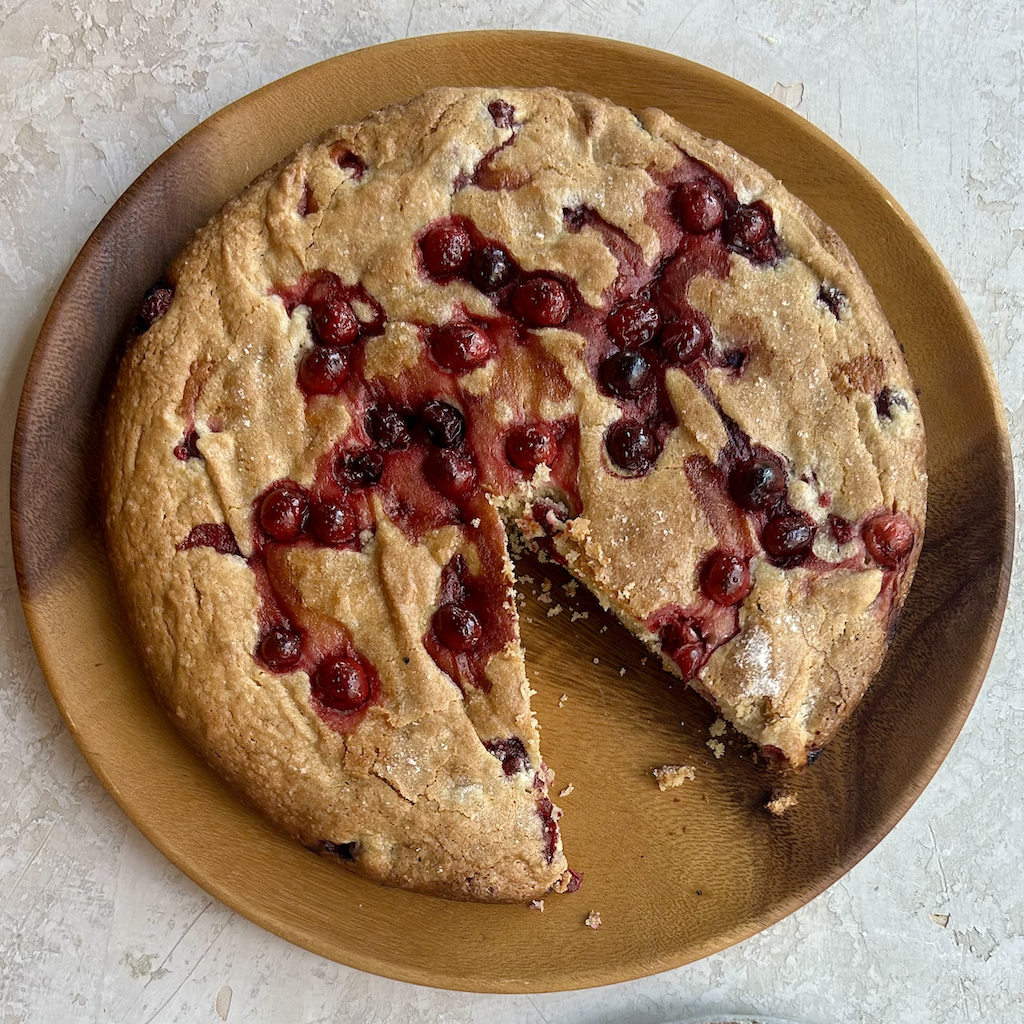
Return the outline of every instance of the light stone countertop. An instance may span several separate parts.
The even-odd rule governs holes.
[[[9,544],[3,543],[0,561],[0,1024],[35,1022],[416,1022],[520,1024],[650,1024],[724,1010],[788,1017],[811,1024],[1008,1022],[1024,1019],[1024,702],[1016,665],[1024,650],[1024,584],[1019,569],[992,669],[963,733],[924,796],[885,841],[847,876],[798,913],[736,947],[679,970],[603,989],[536,996],[488,996],[435,991],[363,974],[293,947],[228,910],[178,872],[130,824],[85,765],[50,697],[24,627]],[[259,5],[217,0],[0,0],[0,356],[5,388],[0,420],[5,465],[9,461],[18,397],[41,321],[77,250],[123,190],[167,146],[211,113],[268,81],[340,52],[408,35],[469,28],[539,28],[602,35],[665,49],[730,74],[794,107],[850,151],[886,186],[921,227],[966,298],[996,367],[1019,464],[1024,423],[1024,16],[1015,0],[978,4],[972,0],[546,0],[265,0]],[[7,473],[0,508],[8,525]]]

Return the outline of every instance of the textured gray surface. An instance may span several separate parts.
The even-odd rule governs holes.
[[[0,1022],[348,1021],[644,1024],[730,1010],[838,1024],[885,1020],[914,1024],[1020,1020],[1024,1003],[1024,746],[1024,696],[1017,681],[1024,631],[1019,578],[987,682],[957,745],[923,797],[889,837],[850,874],[801,911],[747,942],[686,968],[606,989],[541,996],[488,996],[438,992],[365,975],[296,949],[234,914],[183,877],[127,821],[83,762],[49,696],[23,624],[9,546],[0,558]],[[553,0],[502,4],[456,0],[268,0],[256,6],[231,0],[0,0],[0,367],[6,387],[0,422],[3,452],[10,453],[18,394],[41,321],[68,266],[93,227],[132,180],[175,139],[215,110],[270,80],[336,53],[410,34],[470,28],[540,28],[616,37],[668,50],[726,72],[792,105],[863,161],[916,220],[960,286],[992,355],[1019,459],[1024,417],[1024,16],[1015,2],[892,2],[796,0]]]

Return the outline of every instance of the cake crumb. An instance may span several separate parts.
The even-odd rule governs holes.
[[[549,578],[545,578],[542,583],[541,588],[544,593],[550,592],[552,588],[552,584]]]
[[[601,627],[600,632],[602,633],[606,632],[608,628],[607,624],[606,624]]]
[[[576,595],[578,587],[578,581],[574,579],[571,579],[563,585],[563,590],[568,597],[573,597]]]
[[[768,811],[774,816],[781,816],[789,809],[798,804],[798,797],[796,793],[791,791],[786,791],[782,789],[774,789],[766,805]]]
[[[725,744],[716,739],[709,739],[706,744],[707,747],[712,750],[716,759],[720,759],[724,756],[725,750]]]
[[[572,783],[569,783],[559,794],[560,797],[565,797],[569,795],[574,791],[574,787]]]
[[[551,604],[553,600],[551,594],[546,592],[536,595],[539,603],[546,604]]]
[[[564,707],[564,706],[568,699],[568,694],[563,693],[558,702],[558,708]]]
[[[595,656],[592,660],[592,661],[594,665],[599,665],[600,663],[600,659],[596,657]]]
[[[544,912],[544,899],[536,900],[530,902],[529,909],[538,911],[542,913]]]
[[[584,923],[589,928],[596,930],[600,928],[602,924],[600,912],[592,910],[587,917]]]
[[[479,529],[481,524],[481,519],[478,517],[471,520],[471,524],[474,529]]]
[[[727,726],[723,718],[717,718],[711,725],[708,731],[710,736],[717,738],[722,736],[725,734]]]
[[[585,611],[581,612],[574,609],[571,616],[571,622],[575,622],[580,619],[585,620],[589,617],[589,613]]]
[[[564,610],[562,605],[558,604],[550,608],[547,612],[547,617],[553,617],[558,615]]]
[[[641,660],[640,665],[645,666],[646,665],[648,661],[648,657],[644,656]]]
[[[664,791],[681,785],[685,782],[695,780],[695,768],[691,766],[664,765],[658,768],[653,769],[653,774],[657,781],[660,790]]]
[[[625,667],[621,667],[619,671],[620,678],[626,674],[626,669]]]
[[[943,928],[947,927],[948,925],[950,914],[944,914],[930,913],[929,918],[931,922]]]

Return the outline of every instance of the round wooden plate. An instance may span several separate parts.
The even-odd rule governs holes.
[[[894,200],[847,153],[800,117],[749,87],[670,55],[602,39],[538,33],[482,32],[417,38],[348,54],[296,73],[239,101],[203,123],[154,163],[116,203],[74,263],[44,324],[22,397],[13,470],[14,541],[26,617],[51,690],[83,754],[121,807],[163,853],[206,890],[265,928],[326,957],[395,979],[460,989],[509,992],[567,989],[622,981],[685,964],[745,938],[800,907],[847,871],[894,826],[931,778],[965,721],[989,663],[1008,592],[1014,507],[1008,433],[990,363],[964,304],[934,253]],[[548,762],[576,791],[563,802],[565,848],[586,882],[578,894],[547,899],[543,915],[522,907],[457,904],[380,887],[350,875],[273,832],[194,757],[152,701],[124,633],[96,522],[98,438],[111,357],[144,291],[198,226],[255,175],[325,128],[438,85],[548,85],[588,91],[636,108],[656,105],[708,135],[721,138],[775,173],[844,237],[876,288],[920,388],[929,444],[930,502],[925,548],[896,645],[859,711],[813,768],[791,782],[800,804],[779,820],[763,810],[775,779],[734,744],[719,762],[705,745],[713,712],[645,661],[644,652],[585,597],[563,598],[562,577],[546,567],[562,603],[591,613],[573,624],[528,601],[524,634]],[[697,781],[664,794],[653,784],[649,769],[665,762],[697,765]],[[600,931],[582,924],[592,908],[603,915]]]

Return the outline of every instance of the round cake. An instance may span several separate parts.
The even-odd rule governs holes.
[[[244,797],[305,845],[381,882],[460,899],[526,900],[579,885],[563,854],[519,638],[510,537],[563,564],[677,674],[768,756],[800,768],[849,716],[880,666],[913,575],[923,536],[926,492],[924,432],[919,406],[898,343],[853,258],[834,233],[766,171],[654,109],[635,114],[603,100],[553,90],[441,89],[330,132],[263,175],[201,230],[145,299],[109,407],[103,484],[107,546],[128,623],[159,700],[188,740]]]

